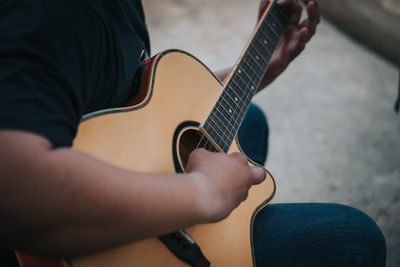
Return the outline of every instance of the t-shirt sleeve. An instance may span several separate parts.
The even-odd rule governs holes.
[[[78,125],[87,105],[87,92],[90,86],[97,84],[96,80],[101,62],[96,62],[104,49],[99,45],[104,36],[101,24],[93,11],[78,1],[59,1],[49,0],[27,1],[18,0],[1,2],[0,8],[0,129],[13,129],[31,132],[44,136],[56,147],[65,146],[71,146]]]

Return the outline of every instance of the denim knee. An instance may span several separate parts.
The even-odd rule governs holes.
[[[348,224],[348,228],[343,230],[343,235],[346,242],[343,243],[343,249],[348,250],[349,254],[354,254],[347,256],[351,257],[356,255],[360,258],[357,260],[353,257],[353,258],[358,266],[386,266],[386,241],[382,232],[373,219],[363,212],[355,208],[338,204],[334,204],[338,211],[343,214],[341,216],[347,217]]]
[[[256,218],[254,226],[254,246],[257,266],[385,266],[386,258],[386,244],[383,234],[373,220],[366,214],[354,208],[338,204],[304,203],[294,204],[272,204],[263,209]]]
[[[252,103],[249,108],[246,114],[238,133],[238,138],[240,146],[244,153],[251,159],[260,165],[264,165],[266,160],[268,148],[268,141],[269,129],[267,119],[263,111],[256,105]]]

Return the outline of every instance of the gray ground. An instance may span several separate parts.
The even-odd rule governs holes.
[[[388,243],[388,266],[400,266],[400,114],[396,115],[393,110],[399,76],[399,69],[349,39],[327,22],[322,19],[318,32],[303,54],[295,61],[283,75],[268,88],[255,97],[255,102],[259,104],[267,114],[271,129],[269,156],[267,166],[275,177],[278,187],[274,202],[339,202],[359,208],[371,216],[383,230]],[[169,48],[178,48],[191,52],[215,70],[232,65],[239,55],[255,24],[258,0],[243,1],[239,0],[144,0],[151,37],[153,53]]]

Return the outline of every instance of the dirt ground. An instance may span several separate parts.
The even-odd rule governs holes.
[[[395,114],[393,108],[399,81],[399,69],[395,66],[357,44],[337,30],[323,19],[316,35],[299,58],[294,61],[281,77],[265,90],[257,95],[254,100],[267,114],[271,130],[269,154],[266,167],[273,173],[277,183],[277,193],[273,202],[336,202],[353,206],[369,214],[379,225],[386,236],[388,248],[388,266],[400,266],[400,114]],[[153,54],[168,48],[179,48],[194,54],[214,71],[234,64],[251,33],[256,21],[258,0],[243,1],[239,0],[144,0],[152,45]]]

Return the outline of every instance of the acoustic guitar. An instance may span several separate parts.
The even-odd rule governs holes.
[[[133,99],[124,107],[98,111],[84,116],[73,144],[73,149],[83,151],[100,159],[120,167],[139,172],[161,173],[184,172],[190,152],[199,147],[214,151],[229,153],[242,150],[237,140],[237,133],[246,112],[263,76],[288,20],[289,10],[278,6],[275,1],[271,1],[264,13],[244,51],[224,85],[212,72],[194,56],[179,50],[170,50],[160,53],[143,63],[144,68],[141,85],[141,93]],[[38,258],[27,254],[16,253],[21,266],[119,267],[144,266],[210,266],[250,266],[255,264],[254,257],[252,228],[258,213],[272,198],[275,192],[275,181],[266,169],[267,179],[261,184],[253,187],[249,192],[248,198],[225,219],[217,223],[198,225],[164,236],[136,242],[76,259],[64,260],[55,260]]]

